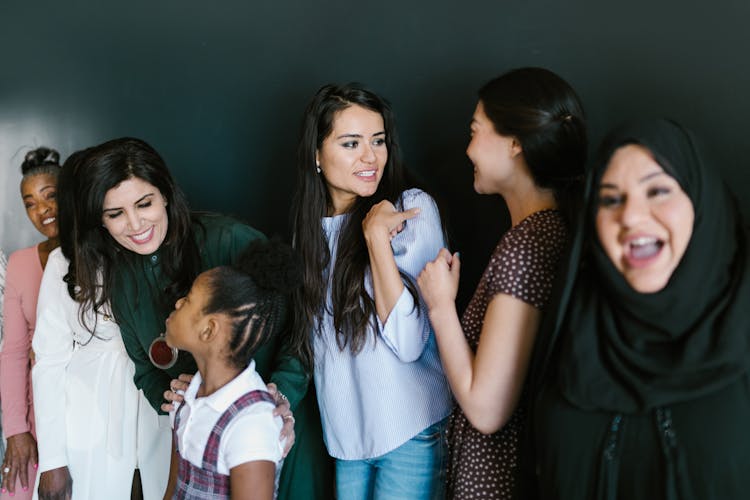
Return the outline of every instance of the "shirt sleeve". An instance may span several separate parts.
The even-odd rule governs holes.
[[[6,271],[7,265],[7,261],[4,253],[0,249],[0,350],[2,349],[3,333],[3,323],[2,319],[3,309],[3,298],[5,293]]]
[[[39,473],[67,465],[66,424],[65,414],[66,374],[74,347],[70,322],[76,319],[78,314],[78,304],[70,298],[63,278],[67,271],[67,263],[59,250],[50,255],[43,277],[40,289],[37,310],[37,321],[33,344],[36,361],[32,371],[33,388],[39,458]]]
[[[507,232],[491,259],[490,267],[491,271],[488,277],[488,292],[491,297],[500,293],[504,293],[542,310],[548,300],[554,279],[557,264],[565,242],[565,227],[561,221],[551,218],[542,218],[541,214],[534,223],[520,224]]]
[[[228,470],[247,462],[266,460],[278,464],[282,457],[282,445],[278,438],[282,427],[281,418],[272,416],[273,406],[266,403],[255,403],[244,410],[232,420],[222,435],[219,452],[219,456]]]
[[[435,258],[441,248],[445,246],[444,234],[437,206],[432,198],[421,190],[413,189],[403,193],[403,210],[418,207],[421,212],[415,217],[405,222],[405,227],[391,242],[397,267],[416,289],[416,278],[427,263]],[[429,338],[431,327],[428,319],[426,306],[420,297],[417,305],[406,286],[384,324],[377,319],[382,338],[388,347],[404,362],[412,362],[420,357]]]
[[[12,255],[8,266],[3,311],[3,321],[4,339],[2,352],[0,352],[0,400],[2,404],[2,426],[5,436],[8,437],[30,431],[29,412],[30,366],[30,346],[29,325],[23,311],[24,292],[24,278],[26,273],[23,264],[17,253]]]

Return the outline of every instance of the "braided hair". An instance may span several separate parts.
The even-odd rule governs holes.
[[[263,241],[257,240],[250,243],[233,266],[219,266],[206,274],[209,297],[203,310],[204,314],[220,313],[229,317],[232,323],[232,331],[229,343],[229,361],[238,368],[245,368],[253,356],[263,344],[286,329],[288,324],[290,294],[302,284],[302,262],[290,246],[278,241]]]

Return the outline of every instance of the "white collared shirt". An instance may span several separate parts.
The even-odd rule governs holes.
[[[197,467],[202,467],[203,454],[210,434],[220,417],[233,402],[246,393],[256,390],[266,390],[266,386],[259,374],[255,370],[255,362],[251,361],[248,367],[236,377],[212,394],[204,397],[195,397],[202,382],[202,377],[198,371],[184,395],[187,406],[181,411],[179,428],[176,433],[180,455]],[[232,468],[247,462],[262,460],[272,461],[276,464],[277,478],[281,467],[283,444],[278,438],[283,424],[281,417],[273,416],[274,404],[262,401],[244,408],[229,422],[221,437],[217,463],[217,472],[228,476]],[[175,409],[169,415],[173,427],[177,404]]]

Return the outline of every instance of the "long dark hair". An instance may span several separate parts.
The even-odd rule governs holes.
[[[365,345],[368,326],[372,325],[377,328],[375,303],[365,287],[365,273],[370,261],[362,229],[362,221],[373,205],[387,199],[398,208],[402,206],[401,193],[415,184],[402,162],[397,136],[394,116],[389,102],[355,82],[342,85],[327,84],[317,92],[305,111],[298,151],[296,190],[292,206],[293,243],[303,259],[303,288],[295,295],[294,308],[295,322],[292,339],[296,352],[308,367],[312,366],[312,354],[310,346],[310,333],[322,320],[328,277],[332,272],[332,313],[338,346],[342,350],[348,346],[355,355]],[[316,153],[331,132],[337,113],[354,105],[379,113],[383,118],[388,156],[382,177],[375,193],[369,197],[357,197],[339,232],[336,263],[331,263],[328,245],[321,223],[333,206],[325,180],[317,170]],[[418,305],[416,286],[406,278],[406,285]]]
[[[572,87],[558,75],[546,69],[529,67],[512,70],[486,83],[477,93],[486,113],[498,134],[515,137],[521,144],[524,158],[536,185],[553,191],[559,208],[569,223],[573,222],[575,214],[581,206],[582,190],[587,150],[587,140],[585,118],[582,104]]]
[[[200,255],[193,236],[190,211],[183,193],[176,184],[161,156],[147,143],[139,139],[125,137],[109,141],[76,154],[69,163],[72,169],[70,183],[65,180],[65,189],[77,198],[72,220],[64,226],[74,228],[72,244],[66,243],[64,252],[71,253],[69,273],[66,277],[69,293],[81,303],[81,314],[88,310],[100,311],[104,305],[110,303],[115,285],[115,267],[132,263],[135,255],[116,243],[102,223],[102,209],[106,193],[127,179],[138,178],[156,187],[167,201],[168,231],[161,248],[163,255],[161,262],[169,283],[163,294],[165,304],[172,303],[187,292],[200,269]]]

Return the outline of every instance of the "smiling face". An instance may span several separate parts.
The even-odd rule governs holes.
[[[34,174],[24,178],[21,184],[21,194],[29,219],[37,230],[49,239],[57,238],[58,234],[57,211],[57,176],[47,173]]]
[[[634,290],[643,293],[654,293],[664,288],[684,255],[692,234],[694,219],[694,211],[692,203],[677,181],[665,172],[645,147],[632,144],[618,148],[612,156],[600,183],[596,227],[600,243],[613,264]]]
[[[520,145],[514,138],[498,134],[491,120],[486,115],[482,101],[478,101],[471,123],[471,140],[467,148],[466,153],[474,167],[474,190],[480,194],[495,194],[499,192],[516,170],[514,160],[521,151]]]
[[[149,183],[137,177],[133,177],[122,182],[107,192],[104,198],[102,216],[103,224],[115,241],[125,248],[141,255],[147,255],[156,251],[161,245],[166,237],[168,228],[168,217],[166,209],[167,202],[158,189]]]
[[[374,194],[382,177],[388,157],[384,124],[381,114],[357,105],[352,105],[335,114],[331,133],[325,138],[315,157],[318,162],[333,204],[333,215],[345,213],[349,210],[357,197],[366,197]]]

